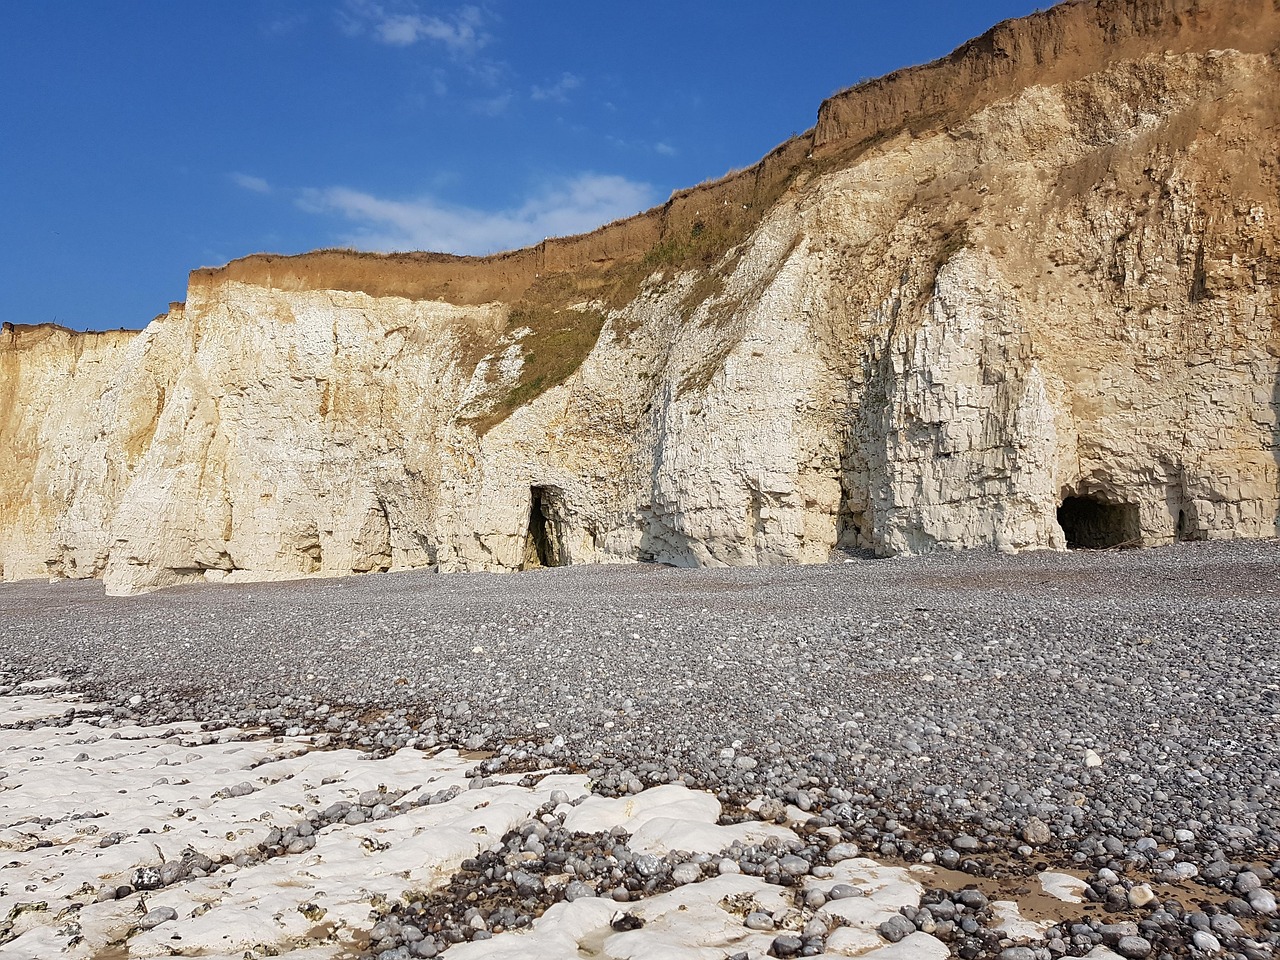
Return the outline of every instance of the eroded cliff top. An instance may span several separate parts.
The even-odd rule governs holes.
[[[821,103],[815,127],[784,143],[750,167],[675,194],[663,205],[580,236],[549,239],[534,246],[480,258],[428,252],[383,254],[344,250],[323,250],[296,255],[254,254],[218,267],[197,269],[190,277],[193,290],[204,290],[228,280],[288,290],[333,289],[412,299],[437,299],[461,305],[522,298],[536,281],[551,274],[583,273],[580,292],[634,278],[618,277],[615,268],[647,264],[656,267],[706,264],[737,242],[798,178],[848,163],[898,134],[920,136],[949,128],[985,106],[1030,87],[1086,78],[1116,60],[1226,48],[1269,54],[1280,48],[1280,0],[1066,0],[1047,10],[999,24],[940,59],[858,84]]]
[[[329,248],[295,255],[259,253],[191,272],[188,289],[193,297],[209,296],[223,282],[240,282],[284,291],[335,290],[471,305],[496,301],[554,303],[557,310],[588,295],[614,303],[631,299],[646,273],[659,268],[709,267],[742,240],[789,188],[815,174],[848,165],[898,136],[920,137],[950,129],[986,106],[1038,85],[1052,85],[1085,78],[1120,60],[1223,49],[1265,54],[1280,53],[1280,0],[1066,0],[1046,10],[1001,23],[942,58],[860,83],[822,102],[814,128],[781,144],[752,166],[678,192],[660,206],[581,235],[546,240],[534,246],[481,257],[431,252],[379,253]],[[6,329],[5,347],[32,346],[43,324]],[[554,294],[548,297],[547,278],[558,277]]]
[[[30,349],[43,345],[52,340],[62,340],[67,341],[92,339],[107,343],[118,341],[125,342],[135,337],[138,331],[134,329],[121,328],[104,331],[79,331],[54,323],[32,324],[16,324],[6,321],[0,327],[0,349],[16,351]]]

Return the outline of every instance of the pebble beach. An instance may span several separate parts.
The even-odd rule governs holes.
[[[132,598],[108,598],[93,580],[0,584],[0,957],[513,957],[744,958],[809,956],[928,957],[1271,957],[1280,942],[1275,895],[1280,864],[1280,541],[1239,541],[1136,550],[1005,555],[983,552],[881,560],[846,555],[825,566],[691,571],[644,565],[544,569],[517,575],[401,573],[333,580],[185,587]]]

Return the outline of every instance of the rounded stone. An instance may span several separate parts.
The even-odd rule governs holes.
[[[1148,906],[1157,901],[1156,895],[1150,886],[1146,884],[1137,884],[1127,892],[1127,899],[1130,906],[1136,908],[1143,908]]]
[[[1251,892],[1248,897],[1249,904],[1253,911],[1259,915],[1268,917],[1277,915],[1277,900],[1274,894],[1264,889],[1258,889]]]
[[[975,889],[964,889],[953,895],[952,899],[970,909],[976,911],[983,909],[988,905],[988,898],[982,891]]]
[[[138,925],[142,930],[150,930],[166,922],[175,920],[179,917],[175,908],[167,906],[160,906],[149,911],[139,920]]]
[[[842,842],[834,845],[827,851],[826,856],[831,863],[837,863],[856,858],[860,855],[860,849],[856,843]]]
[[[685,862],[677,865],[673,868],[671,875],[673,882],[681,886],[697,882],[701,877],[701,869],[698,864]]]
[[[644,877],[651,877],[656,875],[662,870],[663,862],[661,858],[654,854],[643,854],[635,859],[633,865],[637,873]]]
[[[1197,930],[1192,934],[1192,942],[1194,947],[1198,950],[1208,953],[1216,953],[1221,952],[1221,944],[1217,937],[1207,931]]]
[[[1120,938],[1116,946],[1116,952],[1129,960],[1142,960],[1152,953],[1152,944],[1145,937],[1137,936],[1126,936]]]
[[[1249,870],[1245,870],[1238,874],[1234,883],[1234,889],[1239,894],[1246,895],[1262,887],[1262,879],[1256,874]]]
[[[809,862],[801,857],[793,855],[789,855],[784,857],[779,861],[779,865],[782,871],[792,876],[802,876],[809,873],[811,866]]]
[[[1026,843],[1037,846],[1049,843],[1053,837],[1051,830],[1041,819],[1032,817],[1027,823],[1022,832],[1022,836]]]
[[[1235,937],[1243,935],[1245,931],[1241,924],[1232,915],[1222,913],[1213,915],[1210,919],[1210,925],[1213,932],[1221,936]]]
[[[829,927],[827,921],[821,918],[815,917],[807,922],[802,931],[803,938],[808,939],[817,939],[826,937],[829,932]]]
[[[891,943],[897,943],[916,932],[915,924],[902,915],[896,915],[884,921],[878,926],[877,931],[883,938]]]

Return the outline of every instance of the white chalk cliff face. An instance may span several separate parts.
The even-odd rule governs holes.
[[[878,81],[828,102],[816,128],[742,175],[678,196],[664,209],[572,242],[459,266],[459,284],[438,280],[454,267],[355,255],[260,258],[193,275],[189,299],[136,334],[75,334],[46,327],[9,327],[0,338],[0,555],[4,578],[102,576],[113,595],[197,580],[274,578],[414,568],[515,570],[531,564],[655,561],[687,566],[823,562],[835,546],[894,554],[977,547],[1018,550],[1277,535],[1280,230],[1280,78],[1276,6],[1250,0],[1248,43],[1208,0],[1130,0],[1130,33],[1109,29],[1098,3],[1069,4],[1000,29],[941,63]],[[957,90],[947,111],[883,120],[884,105],[939,87]],[[1037,46],[1074,52],[1025,77],[1006,75],[1001,46],[1035,65]],[[436,271],[420,287],[377,280],[380,272]],[[1149,16],[1177,6],[1182,19]]]

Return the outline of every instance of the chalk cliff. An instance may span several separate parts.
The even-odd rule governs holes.
[[[819,562],[836,546],[891,554],[986,546],[1014,550],[1278,534],[1280,329],[1280,0],[1084,0],[1001,25],[942,60],[858,86],[822,104],[816,126],[742,173],[676,195],[664,207],[588,234],[490,258],[322,252],[295,257],[256,256],[192,274],[188,297],[138,333],[87,334],[6,324],[0,339],[0,565],[4,578],[102,576],[112,594],[205,579],[257,579],[423,567],[512,570],[531,564],[655,561],[684,565]]]

